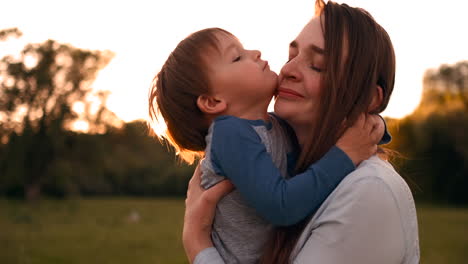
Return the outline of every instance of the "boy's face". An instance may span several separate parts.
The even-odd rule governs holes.
[[[220,33],[217,36],[219,42],[218,47],[220,51],[211,51],[205,58],[210,69],[209,74],[213,95],[225,100],[227,104],[227,110],[225,114],[248,118],[252,115],[247,112],[260,111],[264,114],[272,97],[276,90],[277,84],[277,74],[269,69],[268,62],[261,59],[261,52],[254,50],[246,50],[239,41],[238,39],[231,35]]]

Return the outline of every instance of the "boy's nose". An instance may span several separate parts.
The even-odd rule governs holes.
[[[261,52],[258,50],[252,50],[253,58],[256,60],[261,58]]]

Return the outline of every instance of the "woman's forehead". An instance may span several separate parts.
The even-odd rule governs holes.
[[[313,45],[321,49],[324,49],[325,44],[324,38],[324,34],[319,17],[314,17],[310,22],[306,24],[295,40],[297,44],[299,49],[306,48],[312,45]]]

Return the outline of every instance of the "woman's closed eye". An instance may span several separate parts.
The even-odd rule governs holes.
[[[234,58],[233,62],[237,62],[240,61],[241,57],[242,56],[236,56],[238,57]]]
[[[323,72],[323,69],[314,65],[311,65],[310,68],[315,71],[319,73]]]
[[[296,57],[296,54],[290,54],[288,58],[286,63],[288,63]]]

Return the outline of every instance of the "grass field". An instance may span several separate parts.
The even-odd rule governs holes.
[[[183,199],[133,199],[108,199],[55,201],[48,200],[32,205],[17,201],[0,200],[0,263],[6,264],[93,263],[105,264],[134,263],[162,263],[166,264],[187,263],[180,240],[183,217]],[[465,263],[468,258],[468,209],[461,209],[424,205],[418,206],[421,253],[421,263]]]

